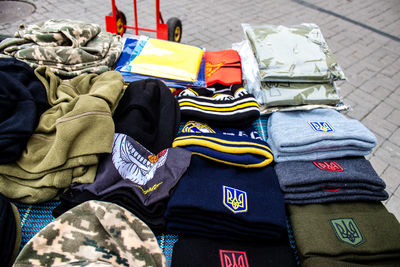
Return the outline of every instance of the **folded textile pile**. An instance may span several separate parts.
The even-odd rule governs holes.
[[[301,266],[332,266],[345,267],[368,266],[399,266],[400,260],[400,225],[394,215],[388,212],[381,202],[353,202],[351,203],[341,203],[298,205],[288,205],[288,209],[301,261]]]
[[[338,90],[334,83],[311,83],[275,82],[261,82],[261,92],[259,96],[265,104],[273,111],[273,107],[291,106],[310,105],[333,105],[339,104],[341,100],[338,94]]]
[[[181,179],[169,201],[165,216],[167,220],[167,231],[172,233],[189,234],[213,238],[245,240],[243,239],[279,239],[286,234],[285,209],[284,203],[275,172],[272,166],[249,169],[234,167],[209,160],[193,154],[188,170]]]
[[[194,120],[222,127],[239,127],[245,124],[248,124],[255,120],[260,116],[260,112],[258,104],[252,95],[247,92],[240,84],[229,86],[223,89],[205,88],[198,88],[200,89],[190,88],[186,89],[180,92],[178,96],[178,100],[183,120]]]
[[[304,204],[347,201],[357,201],[361,200],[376,201],[382,201],[387,199],[388,195],[385,191],[385,183],[377,174],[369,162],[369,161],[362,157],[351,157],[332,160],[312,161],[288,161],[279,163],[275,165],[275,169],[286,203],[297,204]]]
[[[126,83],[149,78],[157,78],[163,80],[168,86],[182,88],[189,86],[194,86],[205,87],[205,82],[204,69],[205,65],[203,56],[204,52],[201,48],[193,46],[172,42],[150,38],[143,36],[139,36],[135,38],[126,38],[122,54],[116,65],[115,71],[120,71]]]
[[[120,37],[106,32],[101,32],[100,25],[65,19],[52,19],[42,23],[25,26],[21,25],[19,30],[15,33],[14,38],[10,38],[3,40],[0,44],[0,53],[14,57],[25,62],[34,68],[44,65],[49,67],[53,72],[59,75],[71,78],[84,73],[95,73],[99,74],[112,69],[122,50],[122,44]]]
[[[72,182],[90,183],[94,180],[100,153],[111,153],[114,134],[114,125],[112,114],[124,92],[122,77],[117,71],[110,71],[99,75],[95,74],[84,74],[69,80],[62,80],[58,77],[47,67],[39,67],[35,71],[38,78],[45,86],[49,103],[52,107],[44,112],[41,117],[38,125],[28,142],[25,150],[20,159],[14,163],[0,165],[0,191],[7,197],[26,203],[36,203],[52,199],[57,195],[60,189],[66,189]]]
[[[37,126],[39,119],[43,112],[47,110],[50,106],[47,101],[46,90],[42,83],[34,74],[34,70],[25,63],[14,58],[0,58],[0,154],[0,163],[12,163],[19,159],[24,150],[29,139]]]
[[[247,168],[256,168],[263,167],[269,164],[273,161],[273,157],[271,151],[266,142],[264,142],[252,126],[245,128],[212,128],[206,124],[193,121],[189,121],[185,125],[180,133],[173,143],[173,147],[182,147],[190,151],[194,154],[219,162],[230,165]]]
[[[255,82],[246,87],[254,95],[261,106],[263,113],[269,113],[279,110],[290,110],[311,109],[320,107],[336,109],[346,109],[339,96],[334,80],[345,80],[344,73],[338,65],[323,36],[321,31],[317,25],[309,23],[305,23],[288,27],[280,25],[256,25],[242,24],[243,29],[252,51],[242,50],[249,57],[255,57],[254,61],[250,61],[258,71],[257,77],[251,77],[246,73],[244,80],[257,80],[262,82]]]
[[[147,206],[169,197],[170,193],[190,164],[191,152],[178,147],[166,149],[155,155],[151,153],[133,139],[126,135],[116,133],[114,139],[112,153],[105,156],[98,168],[95,180],[92,184],[75,184],[71,185],[71,189],[82,191],[86,190],[92,193],[100,196],[122,188],[129,188],[139,199],[143,206]]]
[[[205,63],[205,77],[207,88],[215,84],[229,85],[242,83],[241,60],[238,52],[232,49],[226,49],[228,50],[214,51],[207,51],[204,53]]]
[[[267,241],[257,242],[253,241],[247,242],[243,241],[237,242],[229,240],[219,240],[194,237],[180,237],[178,241],[174,246],[172,260],[173,267],[184,267],[188,266],[195,267],[201,267],[205,266],[212,267],[223,267],[236,266],[240,267],[257,266],[264,266],[287,267],[296,266],[293,254],[287,240],[283,241]]]
[[[123,207],[131,211],[142,220],[155,232],[161,232],[165,226],[163,216],[166,206],[164,202],[169,198],[171,192],[188,167],[190,162],[191,153],[181,148],[172,148],[166,149],[155,155],[151,153],[133,139],[126,135],[117,133],[114,138],[113,148],[111,154],[107,154],[99,164],[94,182],[90,184],[72,184],[69,191],[64,194],[61,198],[61,207],[58,207],[56,213],[60,212],[89,199],[94,199],[106,201],[115,201]],[[73,199],[72,196],[79,199]]]
[[[245,32],[250,42],[259,66],[261,77],[263,81],[286,81],[291,80],[295,82],[327,82],[339,79],[344,79],[344,75],[341,69],[338,65],[323,36],[321,31],[317,25],[305,23],[288,27],[280,25],[255,25],[257,26],[244,25]]]
[[[316,109],[308,111],[276,112],[271,115],[268,122],[268,143],[273,153],[276,162],[300,160],[314,160],[340,158],[346,156],[364,156],[371,153],[377,142],[376,138],[373,133],[366,128],[362,123],[356,120],[347,118],[337,111],[328,109]]]
[[[18,256],[14,266],[49,266],[60,265],[113,266],[151,266],[156,267],[167,266],[166,260],[153,233],[141,220],[125,209],[115,204],[97,201],[88,201],[76,207],[65,213],[45,227],[27,243]]]

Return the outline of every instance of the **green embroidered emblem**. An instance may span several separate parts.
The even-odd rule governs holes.
[[[330,223],[336,234],[339,240],[353,246],[357,246],[364,242],[364,237],[363,237],[361,232],[354,220],[355,219],[349,218],[337,218],[339,219],[334,219],[330,220]]]

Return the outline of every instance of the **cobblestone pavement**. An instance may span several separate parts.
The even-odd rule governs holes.
[[[319,25],[325,38],[349,80],[338,83],[345,103],[353,108],[346,115],[360,121],[376,134],[379,144],[368,157],[378,174],[385,180],[390,197],[385,203],[386,207],[400,219],[400,11],[400,0],[377,1],[373,0],[340,0],[334,1],[312,0],[251,0],[247,1],[237,0],[166,0],[161,2],[161,10],[165,19],[176,17],[182,19],[183,29],[182,43],[201,46],[210,51],[230,48],[232,43],[241,41],[243,37],[241,23],[260,24],[276,24],[289,25],[310,22]],[[100,24],[105,31],[105,15],[111,11],[111,1],[99,0],[71,0],[67,1],[53,0],[24,0],[36,6],[35,12],[26,16],[22,10],[0,11],[0,34],[13,34],[20,23],[36,23],[52,18],[69,18]],[[143,27],[155,27],[155,1],[138,0],[139,25]],[[129,24],[133,24],[133,0],[116,1],[119,9],[125,13]],[[3,21],[5,17],[1,13],[15,16],[7,16],[7,21]],[[134,33],[131,29],[127,33]]]

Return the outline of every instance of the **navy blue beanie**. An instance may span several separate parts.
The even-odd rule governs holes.
[[[38,123],[40,117],[43,112],[50,108],[47,99],[46,90],[44,86],[35,75],[33,69],[25,63],[14,58],[0,58],[0,151],[0,164],[14,162],[18,160],[26,146],[28,140],[31,136]]]
[[[167,221],[167,230],[173,233],[198,235],[208,237],[218,237],[232,239],[279,239],[286,231],[284,201],[273,166],[251,169],[246,169],[219,163],[193,154],[188,171],[184,174],[171,197],[165,214]]]

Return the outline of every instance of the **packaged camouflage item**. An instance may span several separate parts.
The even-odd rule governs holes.
[[[65,19],[52,19],[42,23],[25,26],[21,25],[19,29],[12,38],[5,39],[0,44],[0,53],[14,57],[27,63],[34,68],[44,65],[48,66],[53,72],[66,77],[73,77],[83,73],[100,73],[111,70],[114,64],[117,60],[122,50],[122,43],[119,36],[114,35],[102,32],[99,25]]]
[[[95,74],[84,74],[69,80],[62,80],[49,70],[48,66],[35,69],[35,74],[45,86],[49,103],[52,107],[44,112],[40,118],[39,123],[19,160],[14,163],[0,165],[0,191],[7,197],[26,203],[35,203],[49,200],[55,197],[60,189],[66,188],[73,182],[90,183],[94,180],[100,153],[111,153],[114,134],[114,125],[112,114],[124,92],[122,76],[117,71],[110,71],[99,75]]]
[[[262,81],[284,81],[307,82],[326,82],[345,78],[344,74],[338,65],[323,36],[318,26],[314,24],[304,24],[287,27],[281,25],[277,26],[273,25],[261,25],[253,26],[246,24],[242,25],[246,35],[251,44],[252,48],[257,60]]]
[[[144,223],[131,213],[115,204],[98,201],[88,201],[68,211],[46,226],[27,243],[18,256],[14,266],[71,266],[75,265],[84,266],[167,266],[165,258],[153,233]]]
[[[303,83],[281,82],[277,83],[269,82],[261,82],[261,90],[258,99],[261,97],[263,105],[267,107],[282,106],[288,106],[312,104],[320,104],[335,105],[340,102],[340,98],[337,92],[337,89],[335,85],[330,83]]]

